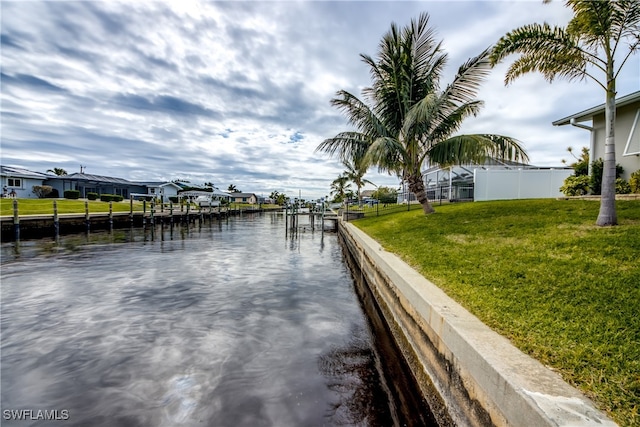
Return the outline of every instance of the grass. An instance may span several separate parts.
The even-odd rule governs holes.
[[[53,199],[18,199],[19,215],[53,215]],[[68,213],[85,213],[85,200],[56,199],[59,214]],[[109,203],[100,201],[89,201],[89,213],[105,213],[109,211]],[[0,199],[0,216],[13,215],[13,199],[3,199]],[[130,208],[130,200],[125,200],[121,202],[113,202],[113,212],[129,212]],[[258,206],[245,203],[232,203],[231,208],[238,209],[252,208]],[[134,211],[143,211],[143,206],[142,201],[134,201]],[[260,206],[264,209],[281,209],[281,206],[264,204]],[[174,210],[179,210],[180,208],[178,204],[174,204]],[[150,204],[147,202],[147,211],[150,211]],[[191,205],[191,209],[198,209],[195,205]],[[208,207],[204,207],[204,212],[208,211]],[[165,204],[165,210],[169,209]],[[159,211],[159,206],[155,208]]]
[[[397,254],[492,328],[509,339],[523,351],[560,373],[565,380],[580,389],[621,426],[640,426],[640,201],[617,201],[619,226],[603,228],[594,226],[599,206],[596,201],[523,200],[442,205],[434,215],[426,216],[419,210],[357,220],[353,223],[376,239],[386,249]]]
[[[53,214],[53,199],[18,199],[19,215],[38,215]],[[57,201],[58,213],[85,213],[85,200],[54,199]],[[109,203],[100,201],[89,201],[89,213],[109,212]],[[13,215],[13,199],[0,199],[0,216]],[[113,212],[129,212],[131,203],[127,200],[120,202],[113,202]],[[140,201],[134,201],[134,211],[143,211],[143,203]],[[149,204],[147,204],[147,211],[149,208]]]

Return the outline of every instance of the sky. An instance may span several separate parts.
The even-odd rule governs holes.
[[[135,181],[187,180],[196,185],[208,182],[225,191],[232,184],[239,190],[267,196],[273,191],[309,199],[329,195],[331,182],[345,169],[340,162],[314,150],[322,141],[350,128],[345,117],[329,103],[339,89],[358,95],[371,83],[368,66],[360,60],[360,53],[376,56],[378,44],[393,22],[403,26],[422,12],[430,14],[430,22],[449,57],[441,85],[451,82],[459,66],[494,43],[509,30],[533,22],[565,26],[572,16],[562,0],[544,4],[540,1],[374,1],[247,1],[209,2],[183,0],[169,1],[0,1],[1,66],[0,164],[43,172],[54,167],[76,172],[119,177]],[[562,166],[561,159],[573,160],[565,149],[588,146],[589,132],[568,126],[554,127],[551,122],[604,102],[604,91],[592,82],[545,81],[540,74],[528,74],[505,87],[504,74],[513,56],[493,69],[477,95],[485,104],[479,115],[466,120],[459,133],[496,133],[520,139],[535,166]],[[640,89],[640,55],[635,55],[626,65],[616,83],[620,97]],[[399,187],[398,178],[372,170],[364,177],[379,186]]]

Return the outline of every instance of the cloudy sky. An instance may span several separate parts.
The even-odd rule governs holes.
[[[539,1],[504,1],[340,2],[318,1],[247,2],[137,1],[1,1],[1,163],[39,171],[60,167],[72,174],[84,166],[86,173],[115,176],[137,181],[185,179],[197,184],[212,182],[223,190],[233,183],[239,190],[267,195],[273,190],[312,199],[329,193],[330,183],[343,169],[338,161],[313,151],[322,140],[348,128],[346,121],[329,103],[337,90],[344,89],[357,94],[370,83],[367,66],[359,60],[360,52],[375,56],[380,39],[394,21],[402,26],[425,10],[450,57],[442,85],[449,82],[461,64],[495,42],[511,28],[534,22],[565,25],[572,16],[561,0],[544,5]],[[494,68],[478,96],[486,103],[479,117],[467,120],[461,132],[497,133],[519,138],[529,152],[531,164],[559,167],[569,145],[578,149],[589,142],[586,130],[552,126],[550,122],[604,102],[604,94],[594,83],[557,81],[550,85],[539,75],[527,75],[506,88],[503,83],[507,63]],[[636,54],[617,82],[620,96],[640,89],[640,60]],[[379,185],[398,186],[398,179],[372,171],[365,177]]]

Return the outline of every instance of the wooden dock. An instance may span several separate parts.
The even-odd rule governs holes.
[[[254,209],[219,209],[208,209],[184,211],[179,210],[155,212],[146,211],[120,212],[66,213],[62,214],[12,215],[0,216],[0,225],[2,241],[11,241],[23,238],[32,238],[53,237],[57,235],[94,230],[107,230],[118,228],[152,226],[156,224],[175,224],[194,223],[221,219],[242,213],[249,213],[262,211]]]

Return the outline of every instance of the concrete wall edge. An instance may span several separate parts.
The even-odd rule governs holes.
[[[379,243],[350,223],[340,220],[339,231],[347,244],[347,248],[361,269],[379,304],[386,306],[387,322],[393,322],[421,363],[412,365],[412,371],[417,367],[425,372],[413,372],[418,379],[426,374],[447,405],[452,419],[457,425],[536,426],[608,427],[617,425],[594,406],[592,402],[578,390],[567,383],[556,373],[520,351],[505,338],[492,330],[433,284],[395,255],[384,250]]]

